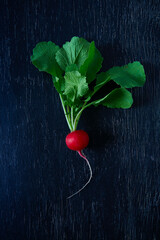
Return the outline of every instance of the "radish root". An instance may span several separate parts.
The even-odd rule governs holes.
[[[76,192],[70,196],[66,198],[69,199],[71,198],[80,192],[88,185],[91,180],[92,176],[92,169],[90,164],[88,160],[85,156],[82,151],[77,151],[82,158],[85,159],[89,168],[90,174],[89,180],[87,181],[85,185]]]

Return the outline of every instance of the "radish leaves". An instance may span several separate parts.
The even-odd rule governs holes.
[[[86,75],[87,79],[87,82],[90,83],[94,80],[95,80],[96,76],[96,73],[101,69],[102,65],[103,59],[99,51],[96,49],[95,44],[94,42],[91,42],[89,50],[87,59],[86,60],[82,66],[80,67],[80,71],[82,75]]]
[[[84,39],[83,38],[73,37],[70,42],[66,42],[61,49],[57,52],[56,57],[56,59],[60,67],[65,71],[67,66],[69,66],[73,64],[75,64],[80,68],[81,66],[85,61],[87,59],[90,45],[90,43]]]
[[[93,105],[96,106],[102,105],[111,108],[130,108],[133,102],[132,94],[125,88],[140,87],[144,85],[146,79],[143,66],[140,62],[136,61],[120,67],[113,67],[105,72],[98,73],[102,66],[103,59],[100,53],[96,47],[94,41],[90,43],[85,39],[77,37],[73,37],[70,42],[66,42],[61,48],[51,41],[38,43],[34,49],[31,58],[33,65],[41,71],[49,73],[52,77],[53,83],[59,95],[68,125],[71,131],[76,130],[82,112],[88,107]],[[112,80],[121,87],[113,90],[108,94],[100,99],[92,101],[92,96],[110,81]],[[92,83],[92,88],[89,84]]]
[[[86,82],[86,77],[81,75],[78,71],[70,71],[72,72],[67,72],[64,77],[65,81],[65,88],[64,95],[66,95],[67,99],[73,103],[70,105],[74,105],[75,101],[79,99],[84,96],[87,92],[89,90],[88,85]]]
[[[112,108],[122,108],[127,109],[125,108],[130,108],[133,102],[132,94],[127,90],[124,88],[117,88],[113,90],[103,98],[99,100],[94,101],[93,104],[93,105],[97,106],[101,104],[107,107]]]
[[[59,50],[59,46],[56,46],[53,42],[49,41],[50,42],[42,42],[38,43],[34,49],[33,50],[33,54],[31,57],[32,64],[37,68],[40,70],[38,71],[43,71],[48,73],[54,76],[58,76],[57,77],[62,75],[62,71],[57,62],[56,63],[55,55],[58,50]]]
[[[129,64],[121,67],[114,67],[107,71],[107,75],[119,85],[122,87],[128,88],[137,87],[141,87],[144,85],[145,81],[145,74],[143,66],[137,61],[134,62]]]

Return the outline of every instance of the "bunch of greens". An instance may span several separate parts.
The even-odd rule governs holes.
[[[100,53],[96,47],[94,41],[89,42],[82,38],[77,37],[73,37],[70,42],[66,42],[61,48],[51,41],[38,43],[33,50],[33,55],[31,56],[31,60],[34,66],[40,71],[44,71],[51,75],[54,86],[59,94],[66,119],[70,130],[73,131],[77,129],[78,122],[83,111],[90,106],[94,105],[95,106],[102,105],[111,108],[130,108],[133,102],[132,95],[127,89],[128,88],[144,86],[145,80],[145,74],[144,69],[141,63],[137,61],[121,67],[114,67],[104,72],[98,73],[102,66],[103,59]],[[112,80],[120,86],[114,89],[108,94],[97,100],[92,100],[93,95],[102,88],[108,81]]]

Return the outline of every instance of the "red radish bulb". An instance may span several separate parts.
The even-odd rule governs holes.
[[[77,130],[75,131],[74,131],[70,133],[66,136],[66,144],[69,149],[76,151],[80,151],[85,148],[86,148],[89,142],[89,137],[87,133],[85,131],[81,130]]]

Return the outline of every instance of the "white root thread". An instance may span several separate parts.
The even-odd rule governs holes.
[[[91,180],[92,176],[92,169],[90,164],[88,160],[82,152],[83,151],[77,151],[82,158],[85,159],[89,168],[90,174],[89,180],[87,181],[85,185],[76,192],[70,196],[66,198],[69,199],[71,198],[80,192],[88,185]]]

